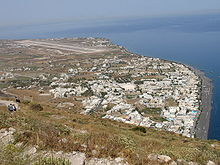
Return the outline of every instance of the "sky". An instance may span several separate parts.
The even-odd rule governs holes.
[[[205,12],[220,11],[220,0],[76,0],[12,0],[0,0],[0,27],[9,26],[29,24],[51,22],[71,20],[77,20],[75,21],[86,20],[91,20],[113,18],[124,18],[135,17],[168,15],[172,15],[184,13],[193,13],[193,14]]]

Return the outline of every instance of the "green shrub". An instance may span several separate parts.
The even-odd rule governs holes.
[[[137,126],[131,129],[134,131],[139,131],[143,133],[146,133],[146,128],[141,126]]]
[[[23,165],[30,164],[30,160],[27,158],[23,156],[21,156],[21,155],[23,151],[22,149],[17,147],[13,144],[8,144],[10,145],[7,145],[3,147],[1,147],[0,154],[0,165]]]
[[[129,99],[134,99],[136,97],[133,95],[126,95],[126,98]]]
[[[94,94],[92,90],[90,89],[86,90],[84,93],[80,94],[85,97],[93,96]]]
[[[31,85],[33,80],[31,79],[33,78],[25,77],[19,76],[21,77],[16,77],[16,79],[8,81],[10,82],[8,83],[14,87],[14,88],[19,87],[26,87],[30,86],[30,83]]]
[[[40,104],[36,103],[33,103],[30,105],[30,109],[36,111],[42,111],[43,109],[43,108]]]
[[[157,116],[159,117],[156,116],[154,117],[150,117],[150,119],[154,121],[159,122],[167,121],[167,119],[163,117]]]
[[[145,107],[147,108],[140,109],[139,112],[142,113],[142,112],[146,114],[159,114],[157,115],[161,114],[162,109],[160,108],[151,108]]]
[[[29,104],[31,102],[29,100],[25,100],[21,102],[24,104]]]
[[[139,85],[143,84],[144,82],[145,81],[138,80],[134,82],[134,84]]]
[[[105,96],[106,94],[107,96],[107,92],[101,92],[101,97],[104,98]]]
[[[57,125],[55,126],[56,128],[59,132],[59,134],[64,135],[69,135],[71,132],[71,130],[67,127],[63,125],[59,124],[61,125]]]
[[[48,157],[42,158],[41,158],[33,165],[71,165],[71,163],[67,160],[66,160],[63,158],[56,158],[52,156],[53,157],[46,158]]]

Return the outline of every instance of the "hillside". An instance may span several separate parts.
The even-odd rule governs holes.
[[[94,116],[76,114],[70,110],[62,110],[51,107],[47,104],[43,103],[42,105],[44,109],[40,111],[36,109],[32,109],[31,103],[22,103],[20,106],[20,110],[15,113],[7,112],[5,108],[1,110],[0,121],[0,128],[13,128],[17,130],[15,131],[13,143],[5,146],[1,151],[1,164],[17,164],[18,160],[21,165],[31,161],[20,156],[21,152],[28,152],[30,146],[36,146],[37,152],[46,151],[56,151],[71,152],[75,151],[85,153],[88,158],[110,158],[124,157],[130,164],[160,164],[156,162],[148,160],[148,155],[153,153],[171,156],[172,160],[182,159],[189,162],[192,161],[200,164],[204,164],[209,160],[211,160],[219,163],[220,143],[216,141],[206,141],[193,138],[188,138],[172,133],[164,131],[160,131],[149,128],[145,129],[141,129],[132,125],[125,124],[110,120]],[[36,154],[34,151],[32,155]]]

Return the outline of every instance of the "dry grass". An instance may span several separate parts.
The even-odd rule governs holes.
[[[148,128],[146,133],[132,130],[134,126],[104,119],[97,117],[80,115],[67,110],[59,110],[51,107],[43,103],[44,111],[34,111],[29,108],[29,105],[21,104],[21,110],[12,114],[5,111],[0,111],[0,128],[10,127],[14,127],[18,130],[16,136],[16,142],[23,142],[29,145],[38,145],[40,150],[51,150],[60,151],[60,150],[68,152],[73,151],[78,151],[85,152],[88,157],[112,157],[112,158],[120,156],[124,157],[132,164],[144,164],[149,163],[147,159],[148,154],[152,153],[156,153],[168,155],[175,159],[183,159],[196,162],[203,163],[209,160],[212,160],[220,163],[220,143],[215,141],[205,141],[197,139],[186,138],[176,134],[164,131],[159,131]],[[216,148],[211,147],[211,144],[219,144]]]

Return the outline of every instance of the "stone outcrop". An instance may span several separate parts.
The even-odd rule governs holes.
[[[13,134],[17,131],[13,128],[7,128],[9,129],[3,128],[5,129],[1,129],[0,132],[0,145],[4,146],[8,144],[10,144],[14,142],[14,138]]]
[[[150,154],[149,156],[148,154],[148,159],[152,161],[157,161],[161,163],[168,163],[172,161],[172,160],[169,156],[163,155],[154,154]]]
[[[218,165],[212,161],[209,160],[207,163],[207,165]]]
[[[124,161],[124,159],[119,157],[114,159],[98,158],[92,158],[90,159],[86,158],[86,157],[85,153],[80,152],[76,152],[74,151],[70,153],[65,153],[61,151],[55,153],[49,152],[48,151],[45,155],[44,153],[44,157],[49,157],[51,156],[59,158],[63,158],[71,163],[71,165],[129,165],[128,163]]]
[[[125,163],[123,158],[117,157],[119,158],[111,159],[106,159],[100,158],[102,159],[95,158],[89,159],[91,160],[86,160],[85,165],[129,165],[126,161]]]
[[[165,155],[151,154],[149,155],[148,156],[148,160],[154,162],[156,162],[160,164],[178,165],[200,165],[196,162],[188,162],[182,159],[172,160],[171,157]],[[208,161],[207,165],[217,165],[212,161]]]

